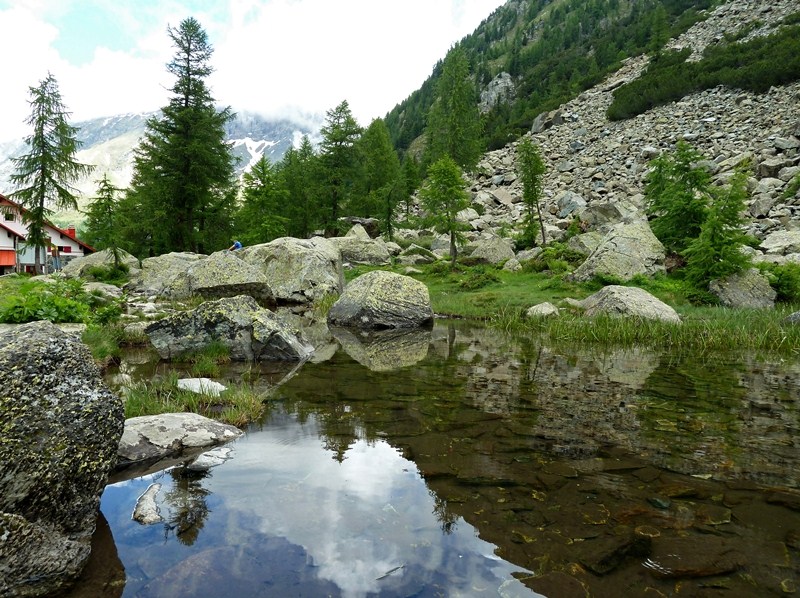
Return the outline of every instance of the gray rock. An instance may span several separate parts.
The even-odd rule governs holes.
[[[709,286],[709,291],[716,296],[725,307],[738,308],[773,309],[777,293],[771,286],[766,276],[757,269],[751,268],[741,273],[733,275],[723,279],[712,281]]]
[[[548,112],[542,113],[535,118],[531,129],[531,133],[536,134],[540,133],[563,123],[562,113],[560,109]]]
[[[138,497],[132,516],[133,520],[143,525],[150,525],[163,522],[163,517],[161,516],[160,509],[156,501],[156,497],[163,486],[159,483],[153,483]]]
[[[526,318],[529,319],[558,316],[560,312],[559,308],[549,302],[544,302],[530,307],[526,312]]]
[[[341,296],[331,308],[327,320],[330,325],[368,329],[409,328],[431,325],[433,321],[433,316],[428,289],[424,284],[410,277],[384,271],[373,271],[360,276],[349,283]]]
[[[119,443],[117,469],[123,469],[141,463],[155,463],[168,458],[182,455],[229,442],[241,436],[243,432],[237,428],[194,413],[167,413],[158,415],[136,417],[126,420],[122,437]]]
[[[365,238],[355,235],[342,237],[333,237],[329,239],[341,252],[342,260],[349,263],[373,265],[388,265],[391,261],[391,257],[387,248],[382,239],[377,239]]]
[[[677,324],[681,323],[680,318],[672,307],[664,303],[643,289],[636,287],[628,287],[616,285],[609,285],[580,302],[585,311],[584,316],[591,317],[601,315],[635,317],[659,320]]]
[[[275,302],[272,290],[265,274],[259,269],[239,258],[239,253],[225,250],[213,253],[205,259],[196,261],[185,272],[178,274],[169,296],[178,299],[186,299],[192,296],[197,296],[206,299],[217,299],[242,295],[249,295],[263,305],[274,306]]]
[[[583,197],[571,191],[566,191],[555,200],[558,207],[558,218],[564,218],[586,207],[587,203]]]
[[[219,396],[222,391],[226,390],[227,387],[220,383],[207,378],[182,378],[177,381],[178,388],[199,394],[203,394],[211,396]]]
[[[342,254],[336,245],[329,240],[319,237],[308,239],[300,239],[285,237],[267,243],[245,248],[239,254],[244,261],[261,269],[264,273],[278,304],[293,303],[313,303],[328,295],[341,293],[344,286],[344,279],[342,265]]]
[[[629,280],[634,276],[640,274],[648,276],[665,272],[664,262],[665,256],[664,247],[653,234],[646,221],[629,224],[621,224],[614,227],[607,233],[598,246],[589,256],[586,261],[577,268],[570,278],[576,281],[588,281],[598,274],[610,275],[623,280]]]
[[[493,236],[489,238],[480,240],[476,243],[474,248],[470,255],[472,259],[482,263],[491,264],[499,264],[515,257],[513,243],[510,239]]]
[[[206,255],[184,252],[173,252],[159,256],[143,259],[141,271],[132,277],[125,289],[159,297],[165,296],[170,297],[173,293],[179,296],[188,296],[188,289],[179,287],[176,282],[179,276],[185,273],[188,268],[199,260],[206,259]],[[187,280],[183,279],[183,283],[185,286]]]
[[[431,341],[431,333],[430,329],[414,328],[383,330],[356,331],[352,329],[333,326],[329,330],[345,352],[356,361],[371,370],[381,372],[390,371],[413,365],[427,357],[429,345]]]
[[[570,248],[576,251],[583,253],[588,256],[599,247],[600,243],[603,241],[604,235],[598,231],[591,231],[589,232],[577,235],[569,239],[567,243]]]
[[[296,332],[291,330],[268,309],[260,307],[251,296],[238,296],[203,303],[194,310],[172,314],[148,326],[145,331],[153,345],[163,359],[169,359],[200,350],[214,342],[221,343],[229,348],[231,359],[237,361],[303,361],[313,353],[313,348]]]
[[[41,321],[20,326],[0,337],[0,526],[0,596],[39,596],[63,590],[74,582],[88,558],[101,495],[116,458],[116,449],[123,427],[124,416],[122,402],[105,385],[87,347],[75,336],[65,333],[49,322]]]
[[[765,253],[769,254],[784,255],[790,253],[796,253],[800,252],[800,231],[795,230],[791,231],[781,230],[769,234],[762,242],[760,247]]]
[[[61,271],[64,276],[75,278],[79,277],[84,278],[88,277],[88,269],[97,266],[110,266],[114,264],[114,259],[113,254],[109,248],[101,251],[78,258],[72,259],[64,265]],[[121,263],[125,264],[129,268],[131,273],[135,274],[138,270],[140,265],[138,258],[123,250],[118,250]]]

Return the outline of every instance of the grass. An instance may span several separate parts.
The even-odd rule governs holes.
[[[223,391],[217,396],[205,393],[199,393],[177,388],[178,374],[173,372],[166,377],[158,380],[136,382],[124,390],[125,402],[125,418],[176,412],[193,412],[239,427],[257,419],[263,413],[265,396],[255,392],[245,384],[234,385]]]

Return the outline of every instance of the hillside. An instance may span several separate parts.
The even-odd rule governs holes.
[[[703,24],[715,6],[730,4],[720,0],[643,0],[636,2],[617,0],[510,0],[485,20],[474,33],[462,39],[458,44],[467,54],[480,96],[477,100],[483,114],[487,149],[498,149],[528,131],[537,115],[557,107],[597,84],[621,67],[625,60],[660,50],[668,40],[679,38],[692,26],[716,31],[715,44],[761,27],[779,9],[780,3],[736,2],[737,18],[723,28]],[[404,151],[423,133],[427,115],[442,66],[440,61],[422,86],[399,104],[385,117],[393,142],[399,150]],[[790,5],[782,14],[793,12]]]

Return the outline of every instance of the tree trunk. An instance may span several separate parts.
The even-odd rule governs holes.
[[[457,256],[457,252],[455,231],[450,231],[450,248],[451,268],[455,268]]]

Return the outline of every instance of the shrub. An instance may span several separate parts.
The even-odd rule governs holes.
[[[761,271],[767,275],[771,285],[776,292],[778,301],[793,303],[800,302],[800,264],[796,263],[775,264],[769,263],[760,263],[758,266]]]
[[[482,267],[477,267],[468,272],[466,277],[459,281],[458,285],[461,289],[469,291],[478,289],[501,281],[495,272],[488,268]]]
[[[584,254],[578,251],[572,249],[566,244],[559,242],[553,242],[544,248],[542,252],[536,258],[529,260],[524,264],[523,269],[528,272],[539,272],[548,271],[556,273],[562,273],[570,271],[583,262],[587,258]]]
[[[118,265],[107,265],[109,266],[100,265],[89,267],[86,272],[90,276],[95,280],[101,282],[121,286],[129,281],[129,268],[127,264],[122,263]]]

